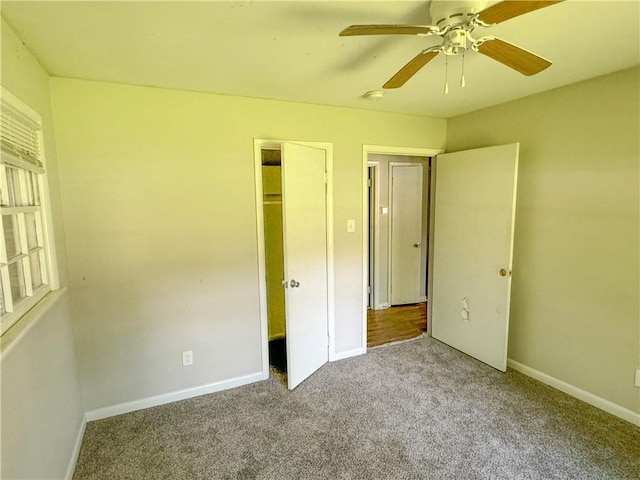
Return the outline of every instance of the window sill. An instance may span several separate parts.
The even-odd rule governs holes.
[[[2,335],[0,342],[0,349],[2,358],[6,357],[10,352],[39,322],[53,306],[57,304],[59,300],[67,291],[67,287],[62,287],[47,294]]]

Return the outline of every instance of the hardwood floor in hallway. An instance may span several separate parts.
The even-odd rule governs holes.
[[[371,347],[391,342],[413,338],[426,331],[427,323],[426,306],[426,302],[410,305],[396,306],[380,310],[368,310],[367,314],[368,318],[367,323],[367,346]]]

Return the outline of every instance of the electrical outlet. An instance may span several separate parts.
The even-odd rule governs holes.
[[[640,387],[640,369],[636,369],[635,372],[635,385],[636,387]]]
[[[185,366],[189,366],[193,364],[193,351],[189,350],[190,351],[184,351],[182,354],[182,365]]]

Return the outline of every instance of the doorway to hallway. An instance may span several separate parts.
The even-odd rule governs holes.
[[[364,263],[367,267],[365,274],[365,328],[368,347],[415,337],[427,330],[427,290],[430,178],[430,159],[438,150],[364,146],[364,173],[366,185],[364,200],[368,222],[365,229],[365,256]]]

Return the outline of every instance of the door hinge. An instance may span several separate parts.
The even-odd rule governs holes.
[[[371,179],[368,179],[367,183],[368,187],[371,187],[372,185]]]
[[[371,288],[369,285],[367,288],[367,293],[370,294],[371,292]]]
[[[328,184],[328,173],[326,172],[325,171],[324,176],[325,184]]]

